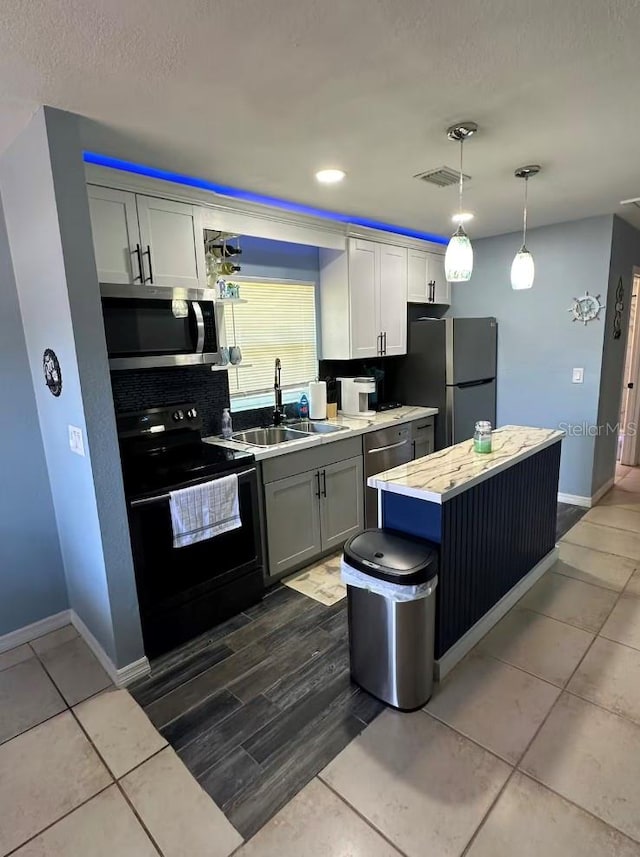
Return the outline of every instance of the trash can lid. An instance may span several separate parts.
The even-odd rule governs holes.
[[[437,545],[386,529],[369,529],[351,538],[344,546],[344,560],[350,566],[375,578],[392,583],[408,585],[414,585],[427,582],[437,575],[438,567],[438,552]]]

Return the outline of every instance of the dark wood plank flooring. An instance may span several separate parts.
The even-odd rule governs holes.
[[[385,707],[350,682],[345,600],[330,608],[281,585],[268,593],[261,603],[178,650],[153,662],[151,675],[137,682],[130,691],[208,793],[245,838],[249,838],[320,771]]]
[[[586,508],[563,503],[557,503],[557,525],[556,536],[558,540],[570,530],[583,516],[589,510]]]
[[[246,839],[253,835],[381,712],[385,706],[350,681],[346,600],[329,608],[279,584],[258,604],[152,664],[152,673],[128,688],[195,777]],[[558,539],[577,522],[587,510],[558,503]]]

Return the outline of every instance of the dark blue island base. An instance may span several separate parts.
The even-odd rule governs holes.
[[[556,560],[556,520],[561,441],[560,437],[555,442],[506,467],[448,498],[444,493],[441,503],[393,492],[393,488],[381,491],[382,526],[430,540],[440,545],[440,568],[437,592],[435,653],[437,678],[445,675],[538,579]]]

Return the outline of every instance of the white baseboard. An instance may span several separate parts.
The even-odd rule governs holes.
[[[595,505],[615,484],[615,477],[611,477],[593,496],[591,505]]]
[[[566,503],[567,504],[589,508],[592,506],[592,498],[585,496],[575,495],[558,492],[557,498],[558,502]]]
[[[559,551],[556,547],[539,562],[508,592],[439,659],[435,662],[434,669],[436,680],[442,680],[451,670],[491,629],[540,578],[555,562],[558,557]]]
[[[0,653],[7,651],[29,642],[48,633],[59,629],[70,623],[70,610],[65,610],[58,613],[1,636],[0,637]]]
[[[150,665],[147,657],[145,656],[117,670],[117,675],[115,683],[118,687],[124,687],[130,684],[137,679],[150,673]]]
[[[146,657],[137,660],[119,669],[115,666],[98,641],[83,621],[74,610],[70,610],[70,620],[78,632],[83,638],[95,656],[117,687],[123,687],[131,683],[136,679],[150,672],[150,665]]]
[[[613,476],[592,496],[587,496],[575,495],[558,492],[557,498],[559,502],[589,508],[593,507],[614,485],[615,481]]]
[[[73,625],[117,687],[123,687],[131,683],[138,678],[151,672],[148,658],[143,657],[119,669],[115,666],[95,637],[75,611],[71,610],[65,610],[0,637],[0,653],[10,650],[61,628],[69,624]]]

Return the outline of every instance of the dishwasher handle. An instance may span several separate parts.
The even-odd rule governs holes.
[[[379,453],[398,448],[403,446],[409,443],[409,437],[399,442],[385,446],[370,449],[366,452],[369,454]]]

